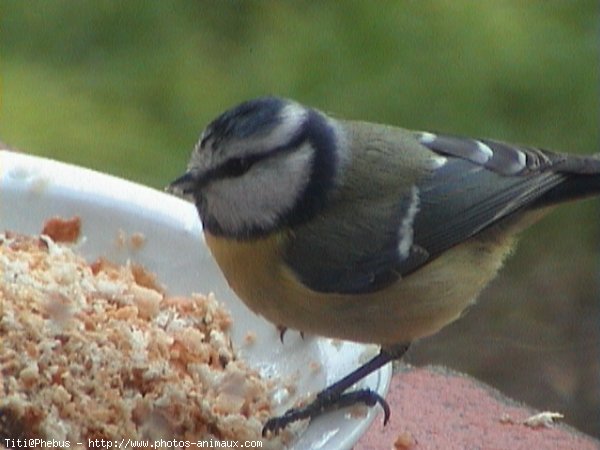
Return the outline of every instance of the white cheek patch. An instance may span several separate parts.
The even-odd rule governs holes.
[[[241,177],[221,179],[216,181],[206,188],[207,210],[223,228],[232,231],[242,230],[248,227],[259,227],[267,229],[273,226],[282,215],[291,210],[309,181],[311,164],[314,151],[310,144],[306,143],[293,153],[284,153],[260,162]]]
[[[411,193],[410,202],[400,225],[399,233],[400,241],[398,245],[398,250],[401,257],[406,258],[410,255],[410,251],[413,243],[414,235],[413,223],[416,215],[419,211],[420,204],[419,189],[413,185],[411,189]]]

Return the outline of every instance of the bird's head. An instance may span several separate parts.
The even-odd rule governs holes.
[[[193,197],[205,228],[212,233],[237,238],[254,237],[267,234],[282,227],[303,221],[317,213],[334,181],[337,161],[338,128],[334,120],[315,110],[303,106],[293,101],[274,97],[264,97],[245,102],[223,113],[206,127],[193,151],[186,173],[169,186],[169,191]]]

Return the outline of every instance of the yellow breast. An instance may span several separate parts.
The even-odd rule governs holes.
[[[281,250],[285,244],[285,238],[281,233],[266,238],[248,241],[241,241],[214,236],[205,231],[206,242],[219,266],[223,272],[230,286],[236,293],[252,310],[281,325],[284,323],[276,321],[277,311],[281,309],[278,304],[285,304],[285,298],[277,300],[276,296],[284,296],[282,289],[280,277]]]
[[[505,255],[510,251],[511,242],[506,232],[495,230],[451,249],[423,268],[394,284],[378,292],[365,294],[325,294],[313,291],[304,286],[284,264],[282,254],[287,238],[283,233],[251,241],[238,241],[214,236],[206,232],[206,241],[232,289],[254,311],[274,323],[308,333],[356,341],[392,345],[432,334],[459,316],[497,272]]]

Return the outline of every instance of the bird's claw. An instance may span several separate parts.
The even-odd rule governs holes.
[[[389,422],[390,414],[390,408],[385,399],[375,392],[369,389],[362,389],[345,393],[331,392],[325,389],[309,404],[298,408],[291,408],[282,415],[269,419],[264,426],[261,434],[265,436],[270,433],[277,433],[290,424],[297,421],[305,419],[312,419],[333,408],[343,408],[353,406],[359,403],[362,403],[370,407],[379,404],[384,411],[384,426]]]
[[[286,333],[288,329],[288,328],[282,325],[277,325],[276,328],[279,332],[279,337],[282,344],[283,344],[284,340],[284,336]],[[304,333],[305,332],[301,331],[299,332],[302,339],[304,340]]]

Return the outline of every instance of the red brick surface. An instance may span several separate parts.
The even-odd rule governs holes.
[[[380,415],[355,447],[355,450],[405,450],[436,449],[529,450],[546,449],[585,450],[600,449],[600,442],[561,423],[534,428],[523,424],[527,418],[540,412],[510,400],[492,388],[466,376],[437,367],[405,368],[394,376],[387,399],[391,407],[392,413],[389,425],[383,427]]]

